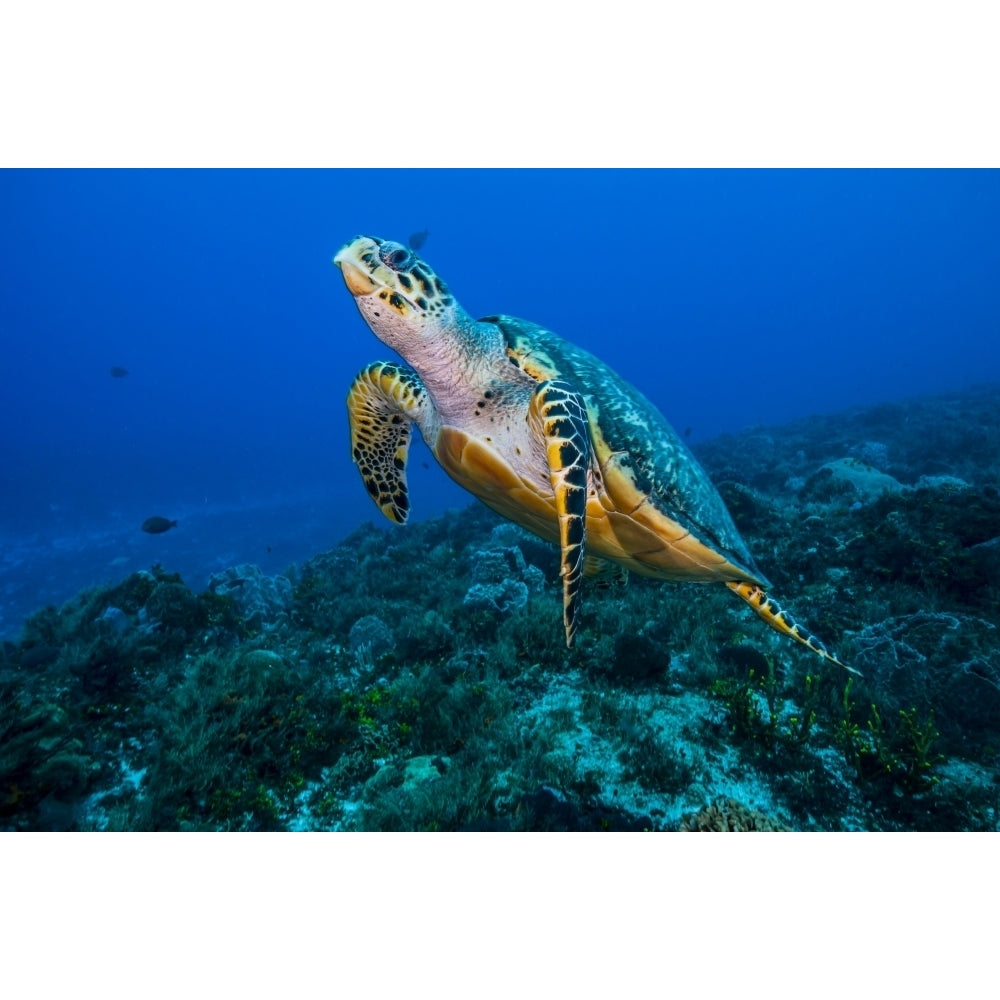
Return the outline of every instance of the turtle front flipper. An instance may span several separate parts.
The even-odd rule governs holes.
[[[572,646],[577,627],[582,599],[586,526],[587,480],[592,451],[587,412],[582,399],[565,381],[552,380],[540,383],[535,392],[531,404],[543,430],[551,485],[554,492],[558,521],[563,589],[563,615],[567,646]]]
[[[768,596],[760,586],[743,581],[727,581],[726,586],[747,602],[760,617],[774,629],[797,640],[826,660],[843,668],[856,675],[861,676],[859,671],[840,661],[829,652],[821,641],[810,634],[799,625],[779,606],[778,602]]]
[[[405,523],[410,512],[405,470],[413,423],[422,415],[428,395],[417,374],[407,366],[389,362],[374,362],[361,371],[354,381],[347,398],[351,437],[352,455],[368,492],[386,517],[399,524]]]

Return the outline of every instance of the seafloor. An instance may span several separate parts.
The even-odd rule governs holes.
[[[769,629],[722,586],[658,584],[633,577],[627,586],[588,584],[582,629],[572,653],[564,647],[557,562],[552,548],[477,506],[389,533],[365,524],[334,548],[276,577],[244,564],[221,572],[197,595],[168,566],[151,568],[32,614],[19,641],[0,646],[0,826],[9,830],[996,830],[1000,795],[1000,387],[983,387],[731,434],[696,448],[783,605],[864,676],[857,679]]]

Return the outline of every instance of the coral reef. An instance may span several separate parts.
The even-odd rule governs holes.
[[[887,493],[894,494],[903,492],[904,488],[895,478],[856,458],[851,457],[828,462],[821,466],[815,477],[821,481],[827,476],[838,484],[849,484],[859,501],[866,502],[874,500]],[[808,489],[813,479],[805,484]]]
[[[731,798],[721,797],[698,813],[686,816],[681,821],[679,829],[683,832],[789,832],[792,828],[777,820],[751,809]]]
[[[854,679],[765,627],[722,587],[664,585],[637,578],[589,580],[577,643],[571,652],[564,644],[558,560],[553,548],[477,505],[395,531],[362,524],[332,549],[273,578],[246,564],[216,574],[202,594],[159,565],[81,594],[62,608],[42,607],[26,621],[20,641],[0,645],[0,827],[12,830],[103,829],[160,830],[996,830],[1000,821],[1000,394],[975,390],[724,436],[697,449],[782,603],[864,676]]]
[[[242,564],[210,577],[208,591],[218,596],[231,599],[234,608],[241,618],[245,628],[252,630],[274,627],[291,603],[292,595],[292,585],[286,576],[266,577],[257,566]]]

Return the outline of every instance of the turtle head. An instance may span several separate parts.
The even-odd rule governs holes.
[[[421,336],[437,331],[463,312],[442,279],[411,249],[402,244],[373,237],[360,236],[345,245],[333,258],[368,325],[383,342],[405,354],[403,347]]]

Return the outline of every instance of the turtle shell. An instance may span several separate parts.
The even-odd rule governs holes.
[[[627,565],[645,575],[674,580],[724,580],[736,577],[768,587],[710,478],[686,445],[655,406],[644,395],[596,357],[534,323],[506,315],[484,317],[503,331],[511,361],[537,380],[560,378],[570,383],[583,396],[587,406],[596,460],[607,496],[602,502],[609,515],[607,525],[594,524],[599,532],[609,532],[616,540],[606,545],[608,552],[619,547],[628,556]],[[591,513],[588,508],[588,550],[595,541]],[[679,548],[688,554],[676,558]]]

